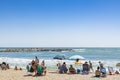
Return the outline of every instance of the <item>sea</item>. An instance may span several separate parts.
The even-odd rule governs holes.
[[[11,68],[12,67],[17,66],[19,67],[26,68],[26,65],[31,62],[31,61],[35,59],[35,56],[37,56],[39,60],[39,64],[40,63],[44,60],[45,62],[45,66],[49,69],[55,69],[57,68],[56,64],[59,63],[61,63],[66,62],[68,68],[70,64],[71,66],[71,64],[75,66],[75,60],[69,60],[69,56],[70,57],[74,55],[79,55],[85,58],[84,60],[80,60],[86,62],[87,60],[87,63],[90,59],[91,63],[92,61],[93,67],[95,70],[99,64],[98,62],[100,61],[105,65],[103,66],[107,68],[109,66],[110,66],[117,70],[120,70],[120,67],[117,67],[116,64],[119,63],[120,63],[120,48],[73,48],[73,51],[60,51],[62,52],[54,51],[48,51],[32,52],[0,52],[0,63],[5,62],[9,64]],[[53,57],[57,55],[62,55],[60,54],[65,55],[66,59],[65,60],[61,60],[53,59]],[[79,65],[78,66],[79,68]]]

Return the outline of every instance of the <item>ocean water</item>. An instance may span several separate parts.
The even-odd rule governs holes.
[[[111,66],[115,68],[116,69],[120,69],[120,68],[115,66],[117,65],[115,64],[120,63],[120,48],[74,48],[73,51],[69,51],[57,52],[53,51],[55,52],[0,52],[0,63],[4,62],[2,61],[9,63],[11,67],[17,66],[25,68],[27,64],[31,62],[34,58],[35,60],[35,56],[37,56],[39,59],[41,64],[42,59],[43,60],[45,60],[45,64],[47,67],[47,68],[51,69],[55,69],[56,67],[56,65],[58,62],[63,63],[61,62],[66,62],[67,66],[69,66],[71,64],[75,65],[74,64],[75,61],[73,60],[68,60],[68,58],[74,55],[79,55],[85,58],[86,59],[81,61],[88,61],[90,60],[93,64],[93,66],[96,70],[96,67],[99,65],[98,62],[101,61],[107,69],[108,66]],[[65,60],[58,60],[52,58],[55,56],[59,54],[64,54],[67,59]]]

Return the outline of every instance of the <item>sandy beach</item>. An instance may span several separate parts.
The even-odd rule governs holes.
[[[56,70],[47,70],[47,72],[46,76],[37,76],[39,77],[28,76],[28,74],[26,70],[18,70],[11,69],[7,70],[0,70],[0,80],[120,80],[120,75],[107,75],[107,77],[105,78],[96,78],[92,77],[95,75],[92,73],[88,75],[74,74],[60,74],[56,73]]]

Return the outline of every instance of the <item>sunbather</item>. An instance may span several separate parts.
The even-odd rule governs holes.
[[[66,63],[64,61],[63,64],[59,66],[59,73],[67,73],[68,69],[67,70]]]
[[[83,69],[82,74],[89,74],[89,70],[90,70],[89,66],[87,62],[86,61],[83,65]]]
[[[95,72],[95,77],[100,77],[101,76],[100,67],[98,66],[96,71]]]
[[[70,65],[69,69],[69,73],[75,74],[76,72],[75,68],[73,68],[73,65]]]
[[[106,77],[107,75],[106,76],[106,71],[105,66],[104,68],[102,63],[100,67],[101,75],[102,77]]]

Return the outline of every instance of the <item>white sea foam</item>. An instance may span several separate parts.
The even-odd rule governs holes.
[[[9,64],[10,64],[11,67],[18,66],[23,68],[27,67],[25,66],[32,61],[32,59],[18,58],[14,58],[0,57],[0,63],[5,62]],[[45,65],[49,68],[55,68],[53,69],[57,68],[56,65],[57,63],[61,63],[62,65],[63,62],[67,62],[66,63],[69,68],[70,63],[71,64],[75,66],[74,63],[75,65],[75,60],[62,60],[48,59],[50,60],[45,60]],[[109,61],[111,60],[103,61],[105,60],[100,60],[104,65],[107,69],[108,66],[114,67],[115,69],[119,69],[119,67],[116,67],[116,64],[120,61],[111,61],[113,60]],[[98,62],[100,61],[96,60],[92,60],[93,65],[94,69],[98,68],[96,67],[100,65],[99,64]],[[43,59],[38,60],[41,61],[38,63],[41,63]],[[89,60],[84,60],[84,62],[87,61]]]
[[[73,51],[78,52],[85,52],[85,49],[72,49]]]

